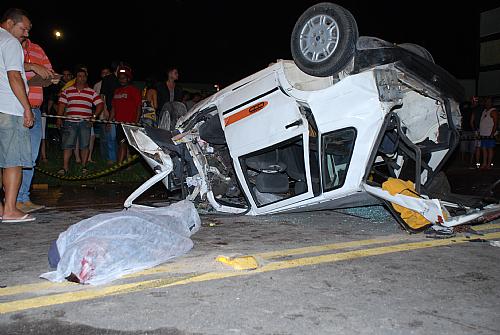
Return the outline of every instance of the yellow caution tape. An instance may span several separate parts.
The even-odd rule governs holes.
[[[56,173],[49,171],[43,169],[37,166],[34,168],[38,171],[50,176],[63,180],[84,180],[95,179],[111,173],[123,167],[128,165],[136,160],[140,155],[132,155],[122,162],[114,165],[101,171],[90,174],[85,175],[73,176],[60,175]]]

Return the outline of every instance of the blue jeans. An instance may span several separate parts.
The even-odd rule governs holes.
[[[109,125],[110,129],[106,129],[106,124],[99,124],[99,136],[100,146],[101,158],[106,159],[110,161],[117,162],[117,155],[116,134],[116,125]]]
[[[107,155],[108,160],[115,162],[117,161],[117,153],[116,132],[116,125],[112,124],[111,123],[110,128],[110,129],[106,131],[107,154],[108,156]]]
[[[31,144],[31,152],[33,167],[34,167],[38,156],[42,135],[41,112],[39,108],[32,109],[34,116],[34,123],[33,127],[29,130],[30,134]],[[17,199],[18,202],[23,202],[30,201],[30,189],[34,173],[34,168],[27,168],[23,168],[22,173],[22,182],[19,191]]]

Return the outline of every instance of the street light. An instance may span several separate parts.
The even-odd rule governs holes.
[[[61,39],[62,37],[62,32],[58,30],[55,30],[54,33],[56,39]]]

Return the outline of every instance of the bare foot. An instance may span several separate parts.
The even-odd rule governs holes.
[[[14,219],[18,219],[23,217],[27,214],[21,211],[16,208],[15,210],[7,212],[8,211],[4,211],[3,214],[3,219],[5,220]]]

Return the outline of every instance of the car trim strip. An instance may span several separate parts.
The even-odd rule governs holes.
[[[224,118],[224,123],[225,127],[226,127],[249,116],[258,112],[265,108],[268,104],[268,101],[261,101],[251,106],[239,111],[236,113]]]
[[[225,115],[243,106],[261,98],[278,90],[280,88],[276,87],[269,91],[264,93],[249,100],[238,105],[227,110],[222,113],[222,115]]]

